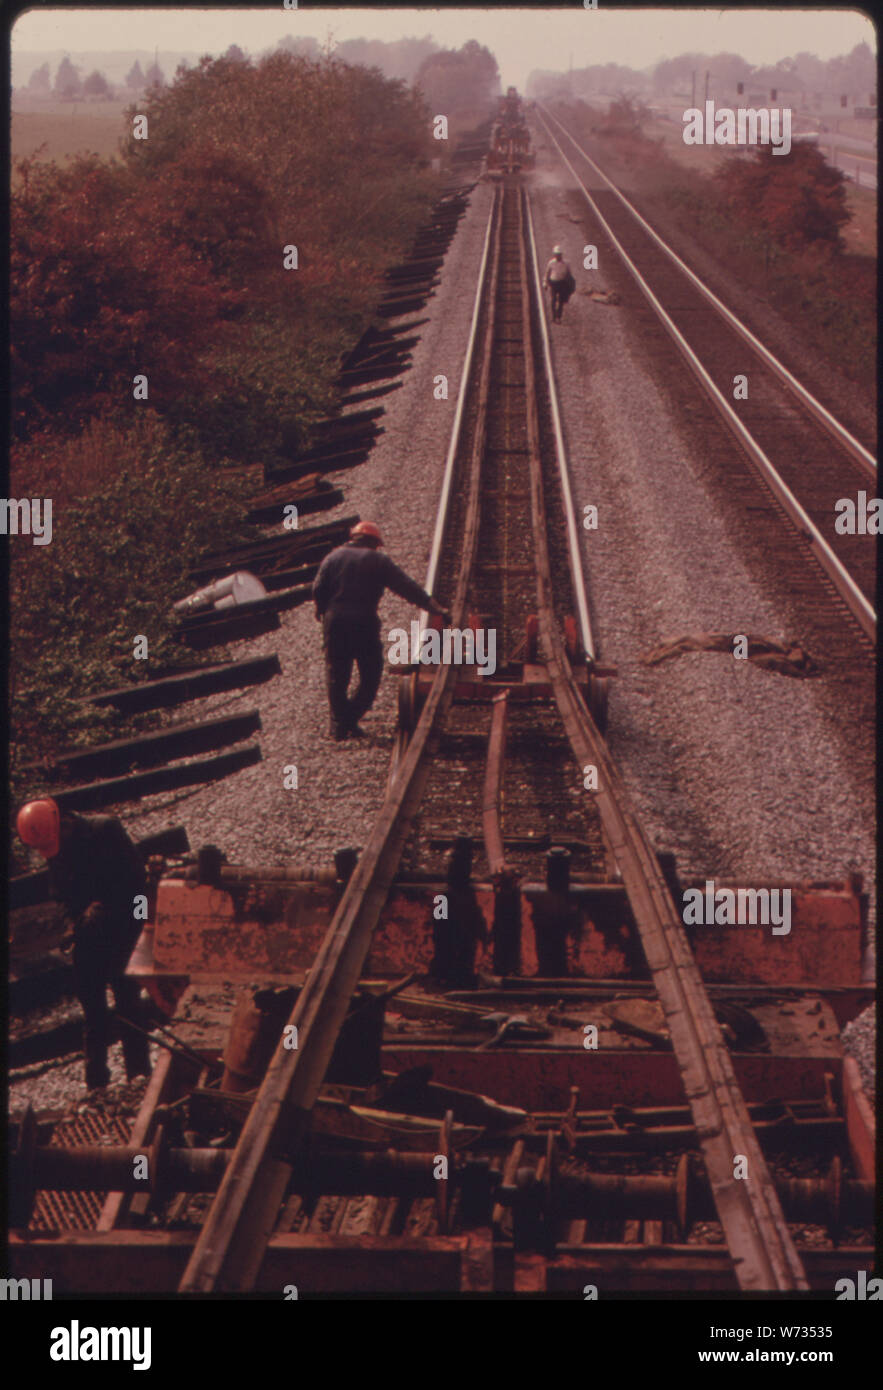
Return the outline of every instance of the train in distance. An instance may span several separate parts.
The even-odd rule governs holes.
[[[490,149],[486,158],[486,170],[489,177],[500,178],[506,173],[513,173],[525,168],[533,168],[534,156],[521,99],[515,87],[510,85],[505,96],[500,99],[492,128]]]

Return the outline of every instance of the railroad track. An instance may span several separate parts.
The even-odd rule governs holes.
[[[271,976],[297,983],[281,991],[260,1085],[228,1086],[232,1049],[189,1070],[186,1056],[171,1053],[156,1073],[130,1145],[149,1147],[154,1178],[145,1191],[128,1178],[132,1155],[41,1151],[31,1124],[16,1135],[19,1211],[27,1211],[37,1183],[71,1188],[91,1172],[118,1191],[103,1208],[98,1232],[70,1240],[70,1250],[129,1281],[137,1258],[159,1289],[173,1272],[181,1292],[243,1291],[302,1276],[304,1288],[397,1287],[391,1260],[411,1288],[546,1288],[547,1277],[651,1280],[693,1279],[692,1287],[795,1291],[830,1278],[831,1252],[798,1252],[788,1221],[813,1220],[836,1232],[871,1224],[868,1172],[845,1170],[847,1090],[834,1099],[821,1061],[785,1064],[767,1078],[765,1098],[746,1103],[723,1030],[752,1025],[737,1003],[743,992],[774,1010],[782,994],[756,981],[735,996],[704,982],[661,867],[634,812],[603,737],[609,672],[596,651],[583,584],[527,194],[511,178],[494,192],[427,585],[448,603],[457,630],[496,632],[497,669],[485,675],[454,662],[418,666],[401,674],[400,727],[384,803],[358,861],[312,897],[314,917],[328,922],[313,954],[310,917],[286,918],[286,943]],[[770,1170],[764,1151],[795,1136],[836,1146],[830,1169],[805,1181]],[[189,1193],[209,1194],[192,1232],[154,1234],[116,1228],[128,1200],[183,1216]],[[448,929],[459,945],[445,967],[445,927],[437,933],[435,966],[407,989],[428,959],[431,910],[440,889],[453,908]],[[668,1101],[652,1110],[625,1082],[650,1048]],[[250,934],[248,902],[235,908],[245,979],[260,977],[265,933]],[[396,982],[369,985],[399,920],[401,954],[417,966]],[[31,1236],[11,1247],[16,1273],[49,1256],[48,1245]],[[204,886],[206,893],[234,893],[236,872],[251,895],[262,893],[260,876],[231,870]],[[685,1244],[692,1221],[719,1221],[723,1237],[712,1249]],[[384,1038],[382,1079],[378,1021],[386,1006],[419,1032]],[[602,1021],[599,1066],[589,1067],[582,1036],[592,1018]],[[347,1202],[370,1208],[371,1223],[346,1242]],[[211,1134],[211,1117],[222,1120],[225,1146],[193,1145],[192,1132]],[[493,970],[490,987],[474,988],[476,951]],[[771,1098],[808,1084],[812,1097],[786,1105]],[[269,897],[254,910],[263,926],[280,916]],[[314,1223],[324,1202],[331,1234],[325,1244]],[[871,1257],[862,1245],[849,1251],[853,1269]]]
[[[574,180],[601,231],[728,430],[733,434],[755,471],[790,523],[786,533],[798,554],[810,552],[863,633],[873,643],[876,635],[876,553],[867,535],[835,533],[836,503],[874,488],[877,475],[876,458],[778,360],[665,242],[556,116],[538,104],[540,125]],[[734,399],[734,379],[738,374],[749,377],[747,399]],[[751,489],[740,488],[750,506]],[[589,177],[596,186],[590,191],[583,179]],[[839,615],[829,624],[834,635]]]

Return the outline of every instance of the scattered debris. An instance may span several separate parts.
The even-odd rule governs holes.
[[[719,651],[732,655],[738,638],[744,637],[747,642],[747,659],[764,669],[795,677],[808,677],[820,674],[821,667],[803,648],[796,644],[788,645],[755,635],[720,633],[707,633],[689,634],[667,641],[652,649],[643,659],[647,665],[656,665],[667,659],[693,651]]]

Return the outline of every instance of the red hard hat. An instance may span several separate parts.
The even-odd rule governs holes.
[[[60,847],[60,818],[59,809],[54,800],[46,798],[29,802],[22,807],[17,816],[17,831],[20,838],[26,845],[37,849],[47,858],[55,857]]]
[[[360,521],[351,529],[350,536],[352,540],[361,536],[367,536],[376,540],[378,546],[382,546],[383,542],[379,528],[375,524],[365,521]]]

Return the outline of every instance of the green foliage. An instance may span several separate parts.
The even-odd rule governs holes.
[[[219,535],[240,535],[243,500],[242,482],[229,473],[210,471],[191,440],[177,438],[154,416],[147,414],[125,435],[109,421],[95,422],[84,446],[70,445],[57,496],[53,497],[53,536],[49,546],[17,544],[12,551],[10,598],[10,700],[14,773],[20,761],[48,756],[72,740],[106,726],[109,716],[78,705],[77,699],[99,688],[154,677],[159,669],[191,658],[173,638],[172,603],[193,588],[187,573],[196,555],[217,545]],[[72,485],[85,452],[100,446],[103,440],[115,463],[96,489],[78,498]],[[13,482],[22,485],[39,461],[25,454],[14,459]],[[149,660],[133,661],[135,636],[148,636]]]

